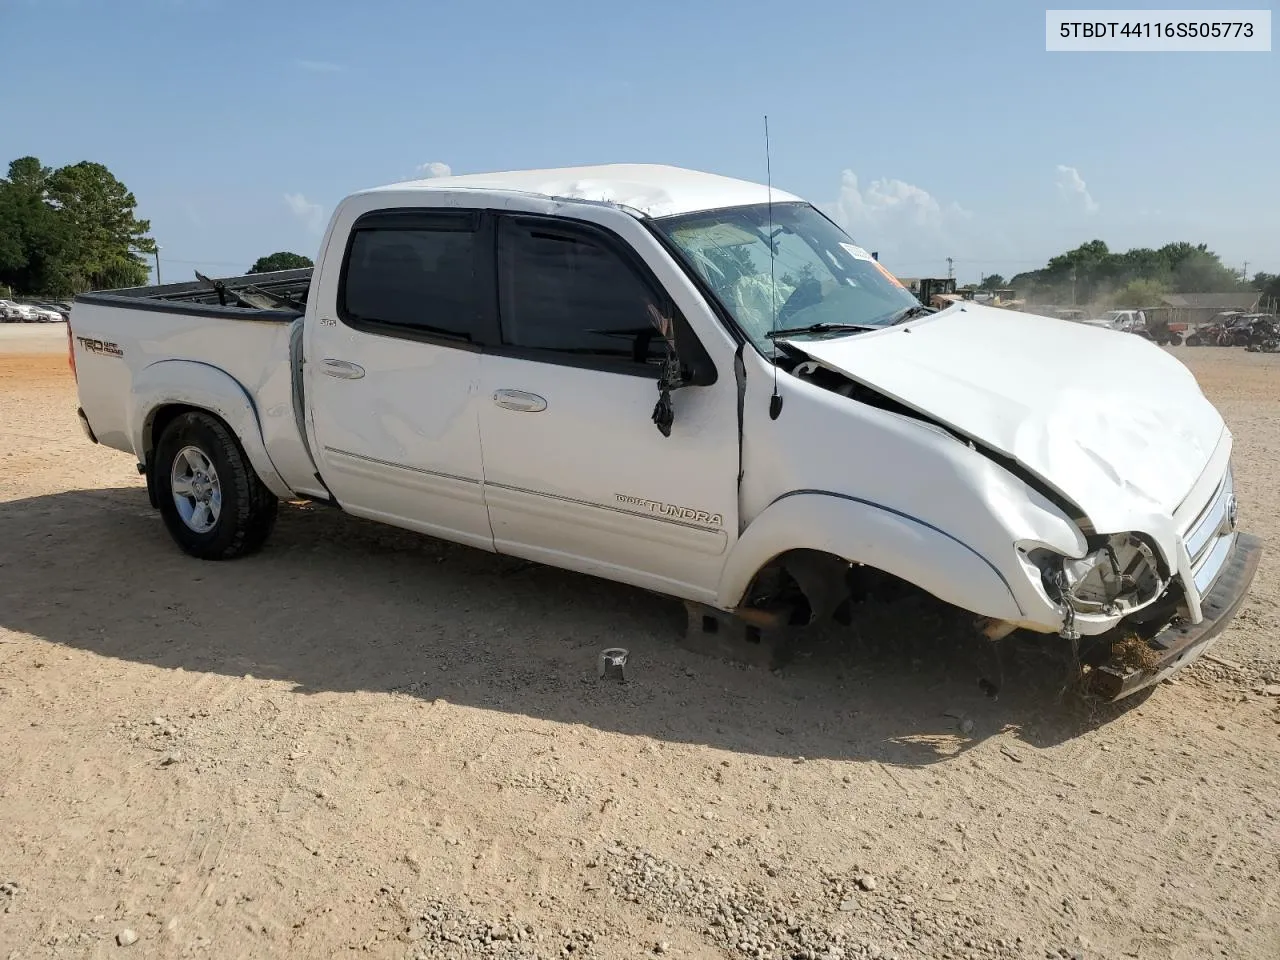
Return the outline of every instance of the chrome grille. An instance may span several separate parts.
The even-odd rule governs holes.
[[[1196,591],[1202,595],[1212,583],[1229,554],[1235,531],[1236,511],[1233,476],[1230,467],[1209,502],[1182,535],[1191,562]]]

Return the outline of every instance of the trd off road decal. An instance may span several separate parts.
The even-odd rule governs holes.
[[[85,351],[100,355],[123,358],[123,350],[116,343],[80,336],[76,336],[77,340]]]
[[[723,526],[723,518],[720,514],[689,508],[622,494],[615,494],[616,498],[619,503],[629,506],[642,508],[651,513],[688,522],[710,526]]]

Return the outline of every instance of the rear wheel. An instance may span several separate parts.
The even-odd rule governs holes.
[[[1177,333],[1171,333],[1169,339],[1169,346],[1179,346],[1183,344],[1183,338],[1181,334]]]
[[[161,515],[172,537],[185,552],[200,559],[216,560],[229,559],[259,550],[273,527],[279,502],[256,475],[234,435],[219,419],[202,412],[182,413],[166,426],[157,445],[153,468]]]

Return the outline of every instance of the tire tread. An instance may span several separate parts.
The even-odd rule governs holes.
[[[250,554],[260,549],[270,534],[278,514],[278,499],[260,480],[235,436],[223,422],[213,415],[197,411],[179,414],[167,425],[156,448],[157,454],[154,467],[162,514],[171,533],[181,548],[190,555],[209,560],[227,560]],[[206,451],[214,461],[223,489],[223,512],[211,536],[197,534],[187,528],[178,515],[168,488],[168,478],[172,457],[180,445],[203,433],[207,438],[213,448]],[[226,507],[231,507],[234,514],[228,515]]]

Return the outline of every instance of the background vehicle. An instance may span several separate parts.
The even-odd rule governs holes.
[[[1111,329],[1134,334],[1161,345],[1180,345],[1183,341],[1182,333],[1171,329],[1167,319],[1156,321],[1149,320],[1145,310],[1111,310],[1092,323]]]
[[[15,320],[19,323],[28,324],[36,323],[40,318],[35,309],[26,303],[10,300],[5,302],[6,319]]]
[[[1229,329],[1231,346],[1259,346],[1280,336],[1280,326],[1275,315],[1267,314],[1244,314],[1234,319]]]
[[[919,283],[917,297],[922,305],[929,306],[935,306],[935,297],[954,294],[958,291],[955,278],[920,278]]]
[[[1146,330],[1146,313],[1140,310],[1111,310],[1099,317],[1099,322],[1115,330],[1134,333]]]
[[[61,312],[48,306],[41,304],[27,304],[28,309],[34,314],[36,322],[63,322],[66,318]]]
[[[1188,346],[1206,345],[1225,346],[1245,345],[1252,341],[1252,321],[1249,314],[1233,313],[1193,330],[1185,339]]]
[[[258,549],[271,531],[280,497],[326,501],[352,514],[497,552],[621,581],[686,601],[691,633],[778,636],[795,625],[847,619],[865,577],[904,581],[982,618],[991,637],[1020,628],[1080,641],[1097,691],[1115,699],[1160,680],[1204,651],[1239,606],[1258,563],[1258,541],[1235,530],[1230,434],[1185,367],[1152,345],[1045,318],[966,302],[935,312],[921,304],[868,253],[802,199],[764,186],[665,166],[622,165],[439,178],[356,193],[335,209],[316,269],[86,295],[78,299],[67,331],[87,436],[136,457],[152,502],[181,549],[203,559],[227,559]],[[1116,660],[1115,641],[1136,634],[1149,645],[1150,658]]]
[[[60,320],[65,320],[69,318],[70,312],[70,305],[59,301],[40,301],[36,305],[57,315]]]

